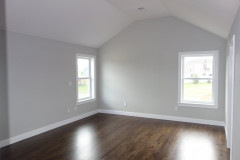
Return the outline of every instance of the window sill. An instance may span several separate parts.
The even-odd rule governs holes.
[[[87,103],[93,102],[97,99],[93,98],[89,98],[91,99],[85,99],[77,102],[77,105],[79,105]]]
[[[187,103],[178,103],[178,106],[181,107],[186,107],[201,108],[205,108],[214,109],[218,109],[218,106],[217,105],[209,104],[201,104]]]

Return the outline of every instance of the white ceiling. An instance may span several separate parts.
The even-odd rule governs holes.
[[[107,1],[117,8],[118,8],[125,13],[134,20],[145,19],[150,18],[161,17],[165,16],[170,15],[177,17],[211,32],[220,36],[226,38],[228,34],[239,6],[239,0],[105,0]],[[136,9],[143,6],[146,10],[144,12],[140,12]]]
[[[169,16],[170,14],[167,7],[166,7],[162,1],[163,0],[105,0],[107,1],[114,6],[120,10],[125,13],[131,18],[134,20],[146,19],[150,18],[154,18],[166,16]],[[146,8],[145,9],[144,11],[140,11],[137,9],[142,7]]]
[[[132,22],[136,20],[160,17],[172,15],[220,36],[226,38],[228,34],[239,6],[239,0],[5,0],[6,6],[6,20],[7,30],[41,37],[63,41],[97,48],[102,45],[111,38]],[[144,7],[145,11],[138,11],[139,7]]]
[[[92,47],[98,47],[107,41],[115,35],[121,30],[133,21],[129,17],[117,9],[104,0],[5,0],[6,4],[6,20],[7,30],[41,37],[63,41],[76,44],[79,44]]]
[[[164,0],[164,2],[169,9],[169,12],[173,15],[190,23],[200,27],[218,35],[226,39],[230,30],[236,14],[239,7],[240,1],[238,0]]]

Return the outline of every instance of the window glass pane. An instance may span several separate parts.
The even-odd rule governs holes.
[[[184,89],[183,98],[184,101],[190,101],[207,102],[212,102],[212,80],[184,80],[184,84],[183,89]]]
[[[78,63],[77,61],[78,65],[78,78],[90,77],[89,76],[89,59],[82,59],[78,58]]]
[[[184,65],[183,69],[184,73],[184,78],[212,78],[213,74],[213,56],[194,56],[192,57],[184,57]]]
[[[78,98],[79,100],[85,98],[89,98],[90,96],[90,80],[88,79],[78,79]]]

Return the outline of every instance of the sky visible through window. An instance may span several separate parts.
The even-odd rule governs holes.
[[[89,77],[89,59],[78,59],[78,78],[84,78]]]

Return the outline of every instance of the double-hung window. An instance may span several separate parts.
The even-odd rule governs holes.
[[[78,53],[76,57],[77,69],[77,103],[79,104],[85,102],[91,101],[95,99],[95,58],[94,56],[79,54]]]
[[[183,52],[179,53],[179,64],[178,87],[179,85],[178,102],[179,106],[198,107],[213,108],[217,108],[218,102],[218,51],[200,51],[198,52]]]

